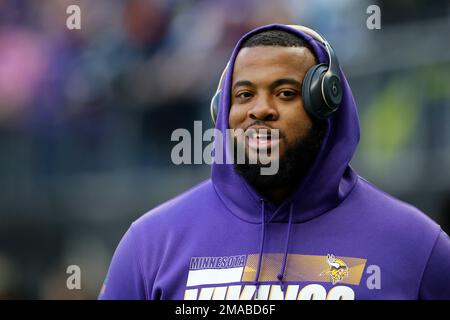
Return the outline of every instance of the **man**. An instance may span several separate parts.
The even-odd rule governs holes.
[[[243,37],[236,46],[219,87],[219,93],[216,128],[223,132],[227,129],[255,130],[256,134],[236,141],[247,142],[246,159],[263,147],[260,132],[278,131],[278,139],[266,138],[265,148],[277,147],[278,155],[269,155],[279,160],[279,171],[274,175],[260,175],[261,164],[213,164],[211,178],[180,196],[152,210],[133,223],[115,251],[100,299],[284,299],[450,299],[450,240],[440,227],[417,209],[384,193],[356,174],[349,164],[359,140],[359,127],[355,103],[350,88],[331,48],[319,35],[305,28],[281,25],[268,25],[252,31]]]

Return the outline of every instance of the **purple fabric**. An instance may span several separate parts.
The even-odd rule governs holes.
[[[340,71],[344,93],[341,108],[327,123],[326,136],[319,155],[303,182],[295,193],[278,207],[265,200],[237,174],[232,165],[213,164],[211,178],[181,195],[153,209],[134,222],[119,244],[111,263],[100,299],[244,299],[255,286],[255,274],[260,275],[257,284],[259,288],[258,299],[270,298],[303,299],[307,291],[316,290],[312,299],[332,299],[337,297],[352,299],[450,299],[450,240],[437,224],[417,209],[381,191],[357,175],[349,164],[359,141],[359,122],[355,103],[345,75]],[[231,79],[234,60],[244,39],[256,31],[276,28],[290,30],[309,42],[320,62],[328,62],[324,47],[308,35],[283,25],[269,25],[252,31],[241,39],[232,54],[228,71],[225,77],[216,127],[224,132],[228,125]],[[331,254],[343,261],[340,267],[348,272],[334,282],[329,275],[333,269],[327,258]],[[282,291],[277,274],[282,270],[284,275],[283,282],[288,288]],[[290,210],[292,210],[292,225],[288,228]],[[296,261],[304,261],[308,266],[303,265]],[[290,241],[286,243],[288,229]]]
[[[450,299],[450,281],[447,270],[450,270],[450,261],[449,257],[450,253],[450,240],[448,235],[444,232],[440,232],[438,239],[437,239],[423,275],[419,296],[420,299],[435,299],[446,300]]]

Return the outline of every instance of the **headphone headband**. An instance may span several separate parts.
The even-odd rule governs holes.
[[[210,108],[210,112],[213,123],[215,124],[217,118],[218,112],[219,97],[220,97],[221,90],[225,76],[226,73],[229,65],[229,61],[223,71],[220,78],[218,86],[214,95],[212,99],[211,98]]]
[[[337,60],[336,56],[332,47],[329,43],[324,37],[314,30],[305,26],[299,25],[287,25],[287,26],[298,30],[303,32],[307,34],[322,44],[327,52],[327,53],[329,60],[328,68],[335,74],[339,74],[339,71],[337,67],[336,69],[335,63],[332,62]]]

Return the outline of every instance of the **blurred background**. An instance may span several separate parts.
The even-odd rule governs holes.
[[[51,299],[95,299],[99,292],[114,250],[130,223],[147,211],[208,177],[211,169],[206,165],[172,165],[170,152],[175,143],[170,141],[171,132],[178,127],[193,130],[193,120],[204,120],[203,130],[213,126],[209,119],[209,102],[234,44],[246,32],[260,25],[272,23],[293,23],[307,25],[321,32],[333,45],[352,88],[359,110],[361,125],[361,143],[352,164],[360,174],[384,190],[420,208],[450,232],[450,50],[450,4],[443,0],[428,1],[322,0],[311,1],[289,0],[97,0],[93,1],[61,0],[0,0],[0,298]],[[81,7],[81,30],[68,30],[66,9],[71,3]],[[366,7],[376,3],[381,9],[381,30],[368,30]],[[82,290],[68,290],[66,268],[73,264],[80,266]]]

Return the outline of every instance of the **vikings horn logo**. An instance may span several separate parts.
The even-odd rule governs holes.
[[[348,276],[349,272],[348,266],[341,260],[336,258],[333,254],[327,254],[327,264],[329,265],[329,269],[324,271],[320,274],[320,276],[327,275],[329,275],[333,284],[333,285],[340,281],[341,281],[346,277]]]

